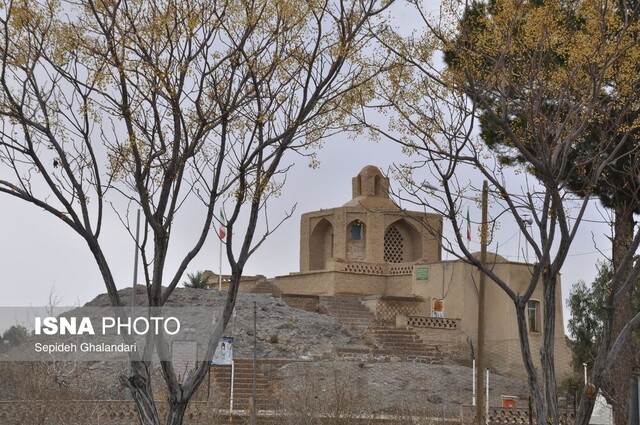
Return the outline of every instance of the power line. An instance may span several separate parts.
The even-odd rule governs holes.
[[[612,252],[612,247],[602,249],[591,251],[572,254],[568,254],[567,257],[574,257],[590,255],[597,254],[601,254],[604,252]],[[508,238],[500,243],[496,243],[496,247],[503,247],[514,238],[517,234],[522,232],[518,230]],[[446,231],[442,235],[449,239],[455,238],[454,232]],[[518,256],[499,254],[503,257],[507,259],[519,259]],[[479,242],[472,240],[471,243],[475,245],[479,245]]]
[[[528,195],[528,193],[516,194],[508,192],[499,191],[490,191],[490,193],[504,197],[501,195],[505,194],[512,198],[522,197]],[[444,189],[437,188],[428,182],[424,182],[421,187],[427,190],[444,193]],[[579,220],[581,221],[598,224],[605,224],[612,225],[611,221],[582,218]],[[457,198],[477,202],[478,198],[473,196],[458,194],[454,196]],[[564,197],[569,201],[585,201],[585,198],[575,197],[571,198],[569,197]],[[587,202],[596,201],[601,202],[597,195],[586,200]],[[479,192],[479,190],[474,188],[470,188],[466,189],[475,192]],[[575,217],[567,216],[568,219],[577,220]],[[479,224],[481,223],[470,221],[474,224]]]

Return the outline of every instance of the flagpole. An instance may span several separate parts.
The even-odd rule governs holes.
[[[222,290],[222,247],[223,245],[222,238],[218,238],[220,239],[219,258],[219,292],[223,291]]]
[[[466,230],[467,236],[467,249],[470,250],[471,232],[471,228],[469,208],[467,205],[467,214],[466,218],[467,224],[467,232]]]
[[[221,207],[220,212],[220,225],[218,231],[218,236],[220,240],[219,255],[219,292],[223,291],[222,290],[222,261],[223,255],[222,257],[223,245],[223,238],[226,237],[226,218],[223,210]]]

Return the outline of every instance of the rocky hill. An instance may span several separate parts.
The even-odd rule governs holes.
[[[455,364],[445,359],[444,364],[430,364],[401,361],[367,363],[360,361],[347,361],[339,356],[340,349],[370,345],[365,331],[343,326],[338,319],[325,314],[311,312],[290,306],[280,298],[264,294],[239,293],[236,305],[236,315],[225,334],[234,337],[234,358],[251,358],[253,354],[253,319],[254,301],[257,306],[257,357],[261,359],[295,359],[308,361],[290,363],[269,372],[270,378],[283,382],[290,387],[304,387],[304,381],[312,380],[326,391],[337,383],[367,397],[367,401],[378,411],[392,410],[401,407],[413,411],[427,408],[436,411],[444,411],[448,414],[458,414],[460,405],[470,403],[472,398],[472,369],[463,365]],[[222,309],[227,294],[213,290],[177,288],[167,305],[171,307],[209,306],[218,311]],[[524,381],[494,374],[490,381],[491,404],[500,405],[502,395],[511,395],[525,401],[528,391]],[[92,301],[87,306],[105,306],[109,304],[105,293]],[[131,289],[125,289],[120,292],[124,302],[129,303]],[[142,300],[142,286],[137,297]]]
[[[234,359],[253,358],[253,315],[255,302],[257,314],[256,356],[268,363],[267,359],[287,359],[276,366],[264,367],[261,371],[266,381],[278,384],[278,396],[293,400],[305,393],[311,394],[313,399],[349,394],[353,405],[357,404],[371,413],[392,412],[404,409],[410,412],[428,412],[451,416],[458,416],[461,404],[470,404],[472,396],[472,372],[470,368],[453,362],[446,358],[436,364],[407,361],[392,356],[384,362],[350,361],[344,358],[341,353],[369,347],[371,343],[366,330],[343,325],[336,317],[304,310],[290,306],[283,299],[266,294],[239,293],[236,305],[236,314],[225,335],[234,337]],[[61,369],[61,382],[68,387],[74,387],[74,397],[97,399],[124,399],[128,397],[117,378],[127,368],[125,363],[116,364],[99,361]],[[202,307],[213,312],[222,310],[226,295],[213,290],[177,288],[168,303],[167,307]],[[511,395],[525,401],[528,390],[523,381],[493,374],[491,381],[491,405],[501,404],[501,395]],[[88,307],[102,307],[110,305],[104,293],[85,305]],[[2,398],[11,399],[19,396],[19,391],[3,390]],[[131,297],[131,288],[119,291],[123,301],[128,304]],[[156,395],[162,392],[162,382],[158,374]],[[137,299],[142,301],[144,288],[139,286]]]

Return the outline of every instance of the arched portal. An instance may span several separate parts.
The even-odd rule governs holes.
[[[415,228],[404,219],[401,219],[388,226],[384,235],[384,261],[388,263],[396,263],[411,262],[415,261],[421,257],[421,253],[420,234]]]
[[[321,219],[316,225],[312,231],[309,243],[309,270],[322,270],[326,269],[327,259],[333,257],[333,226],[327,219]]]

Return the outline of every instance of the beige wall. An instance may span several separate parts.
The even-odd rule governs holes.
[[[461,319],[461,330],[475,340],[477,332],[479,270],[461,261],[449,261],[416,266],[429,269],[429,280],[417,280],[414,273],[413,294],[423,297],[428,306],[433,298],[444,298],[444,317]],[[485,291],[485,342],[490,366],[498,371],[517,375],[523,372],[515,305],[509,296],[494,282],[487,277]],[[510,262],[498,259],[491,269],[496,275],[501,277],[516,294],[525,292],[530,280],[530,266],[525,264]],[[561,376],[570,373],[570,352],[567,346],[564,333],[561,286],[559,281],[556,290],[556,322],[555,337],[557,374]],[[539,359],[539,351],[542,341],[542,332],[529,332],[529,341],[534,359]],[[530,299],[540,301],[540,324],[544,313],[542,286],[540,283],[533,293]]]
[[[284,294],[317,295],[349,294],[363,296],[376,296],[401,299],[414,303],[421,299],[420,314],[431,315],[431,303],[434,298],[444,299],[444,317],[460,319],[460,331],[474,339],[477,331],[479,271],[462,261],[441,261],[441,237],[443,220],[441,215],[402,211],[388,196],[389,182],[375,166],[365,166],[352,181],[352,199],[343,206],[303,214],[301,219],[300,238],[300,273],[277,277],[277,285]],[[492,353],[493,367],[503,371],[522,371],[522,364],[515,310],[512,300],[491,280],[487,278],[485,313],[487,350]],[[492,269],[516,293],[524,293],[530,281],[530,265],[508,261],[491,253]],[[562,299],[558,282],[556,312],[557,322],[555,340],[563,371],[568,369],[570,359],[565,341],[563,322]],[[362,240],[351,239],[349,225],[355,222],[362,223]],[[530,341],[535,358],[541,341],[541,333],[529,332]],[[542,301],[542,289],[540,284],[530,299]],[[428,269],[428,279],[418,279],[417,269]],[[540,302],[540,318],[545,313]]]
[[[368,211],[359,207],[342,207],[302,214],[301,222],[300,253],[300,272],[324,269],[318,267],[318,263],[326,266],[328,260],[365,261],[372,263],[384,263],[385,233],[391,225],[396,225],[403,239],[404,249],[404,261],[439,261],[441,249],[439,233],[442,227],[442,218],[433,214],[411,213],[396,211]],[[362,241],[354,241],[349,238],[349,225],[357,221],[364,224]],[[318,255],[325,255],[325,259],[319,259]]]
[[[313,272],[292,274],[285,276],[280,276],[276,278],[277,285],[283,294],[310,295],[339,295],[343,294],[354,295],[366,295],[384,293],[386,289],[386,277],[381,275],[358,274],[352,273],[331,271],[329,272]]]
[[[277,285],[284,294],[317,295],[336,295],[343,294],[412,300],[421,300],[417,309],[419,315],[431,316],[431,301],[435,298],[444,299],[444,317],[460,319],[460,331],[469,336],[475,345],[477,332],[478,296],[477,287],[480,275],[475,268],[461,261],[451,261],[417,264],[377,265],[366,262],[349,262],[332,260],[328,262],[329,271],[297,273],[277,278]],[[485,291],[486,349],[487,364],[495,371],[525,377],[520,347],[515,306],[510,298],[496,283],[487,278]],[[564,336],[561,285],[557,284],[557,289],[555,346],[556,350],[556,372],[560,379],[570,373],[571,355]],[[493,266],[494,273],[502,278],[515,293],[524,293],[530,279],[530,267],[525,264],[498,260]],[[533,358],[539,366],[539,351],[542,341],[542,333],[529,331],[529,341]],[[542,284],[534,290],[531,300],[540,300],[540,318],[544,314],[542,302]],[[428,280],[418,280],[418,269],[428,269]],[[412,269],[412,274],[392,274],[392,272],[404,273]]]

